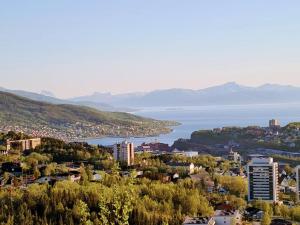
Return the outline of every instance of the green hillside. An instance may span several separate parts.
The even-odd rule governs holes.
[[[35,101],[4,92],[0,92],[0,130],[5,131],[9,130],[22,131],[34,135],[58,137],[64,139],[71,139],[106,136],[135,136],[156,135],[160,133],[165,133],[170,131],[169,125],[175,125],[175,123],[167,121],[160,121],[141,117],[126,113],[114,112],[103,112],[87,107],[68,105],[58,105]]]

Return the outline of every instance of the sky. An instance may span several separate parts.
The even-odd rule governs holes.
[[[233,81],[245,85],[256,86],[268,83],[300,85],[300,1],[258,0],[244,1],[202,0],[92,0],[85,1],[67,0],[21,0],[0,1],[0,87],[36,91],[47,90],[62,98],[91,94],[96,91],[118,93],[174,88],[184,88],[199,89]]]

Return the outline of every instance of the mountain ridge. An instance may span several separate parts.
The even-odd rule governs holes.
[[[9,93],[13,94],[33,100],[37,101],[41,101],[53,104],[69,104],[81,106],[85,106],[97,109],[98,110],[112,112],[124,112],[122,111],[129,112],[134,111],[134,109],[126,108],[128,107],[123,107],[121,108],[112,106],[106,103],[97,102],[89,101],[72,101],[67,99],[63,99],[57,98],[53,93],[44,90],[40,92],[42,93],[37,93],[28,91],[20,90],[13,90],[0,87],[0,91]]]
[[[91,95],[82,96],[66,99],[61,99],[53,97],[25,91],[17,90],[0,89],[7,92],[15,94],[35,100],[43,101],[56,104],[68,104],[88,106],[103,111],[123,111],[130,112],[135,110],[134,108],[146,107],[165,106],[169,107],[176,106],[194,106],[217,105],[259,104],[288,103],[300,103],[300,87],[289,85],[272,84],[268,83],[255,87],[241,85],[235,82],[229,82],[224,84],[196,90],[180,88],[163,89],[146,92],[136,92],[120,94],[114,94],[107,92],[95,92]]]
[[[70,99],[72,101],[86,101],[90,100],[97,102],[109,103],[116,106],[137,107],[168,106],[190,106],[213,105],[249,104],[259,104],[282,103],[300,103],[300,87],[296,87],[291,85],[285,85],[271,84],[269,83],[255,87],[246,86],[238,84],[235,82],[230,82],[224,84],[196,90],[179,88],[156,90],[139,94],[134,93],[118,94],[114,95],[110,93],[102,93],[95,92],[93,95],[81,96]]]

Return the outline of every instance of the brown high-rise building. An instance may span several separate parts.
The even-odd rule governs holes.
[[[134,165],[134,147],[133,143],[125,141],[121,143],[116,143],[113,147],[113,155],[115,160],[121,162],[126,163],[128,167],[129,166]]]
[[[7,143],[7,151],[11,150],[11,146],[14,145],[18,146],[19,149],[23,151],[31,149],[35,149],[37,146],[41,145],[41,138],[33,138],[31,139],[18,140],[12,141],[8,140]]]
[[[269,128],[280,128],[280,124],[279,120],[273,119],[269,121]]]

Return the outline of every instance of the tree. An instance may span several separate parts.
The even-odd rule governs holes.
[[[93,178],[93,171],[91,167],[92,166],[87,166],[85,170],[89,181],[91,181]]]
[[[240,177],[222,176],[220,177],[219,178],[219,183],[226,189],[230,192],[230,194],[236,195],[239,197],[243,197],[246,195],[247,191],[247,184],[246,180],[241,177]]]
[[[271,223],[271,219],[269,214],[265,212],[264,211],[263,219],[262,217],[261,225],[270,225]]]
[[[133,210],[133,200],[134,202],[133,192],[130,186],[121,187],[119,186],[114,186],[112,191],[111,193],[111,189],[106,191],[100,198],[99,205],[100,210],[99,215],[101,219],[103,225],[129,225],[129,218],[130,214]],[[105,198],[104,196],[105,193]]]
[[[227,159],[226,161],[222,162],[220,166],[220,168],[224,171],[222,172],[227,172],[230,168],[230,163]]]
[[[284,170],[287,174],[288,175],[292,175],[294,170],[293,169],[290,165],[285,165]]]
[[[262,210],[265,212],[263,213],[269,215],[269,218],[271,214],[272,216],[272,208],[270,204],[270,203],[263,201],[262,201],[261,205],[262,203]]]
[[[86,203],[81,200],[78,200],[73,207],[73,214],[76,219],[80,221],[80,224],[84,225],[88,225],[92,223],[91,222],[89,219],[90,215],[89,209]]]
[[[41,174],[38,168],[37,167],[36,165],[34,168],[34,176],[36,179],[40,177],[41,175]]]
[[[29,155],[30,156],[25,157],[25,162],[32,167],[33,167],[39,164],[39,163],[43,163],[51,161],[49,160],[51,159],[47,156],[34,152]]]
[[[7,172],[6,171],[3,175],[3,180],[5,184],[9,179],[10,177],[10,174]]]
[[[84,185],[87,185],[89,180],[89,177],[83,164],[80,166],[81,183]]]
[[[281,205],[280,208],[280,215],[284,217],[284,218],[288,218],[289,216],[289,210],[288,206],[284,205]]]
[[[60,214],[62,214],[64,211],[65,210],[63,205],[60,201],[55,207],[55,210]]]
[[[273,212],[274,210],[274,215],[279,216],[281,216],[281,209],[280,211],[281,206],[280,205],[276,205],[275,204],[274,208]]]
[[[56,169],[57,165],[56,163],[51,163],[47,165],[44,171],[44,175],[47,176],[49,176],[55,174]]]
[[[295,220],[300,222],[300,206],[292,208],[290,212],[291,214],[291,219],[294,220]]]
[[[9,225],[14,225],[14,216],[9,216],[7,222],[4,224]]]

